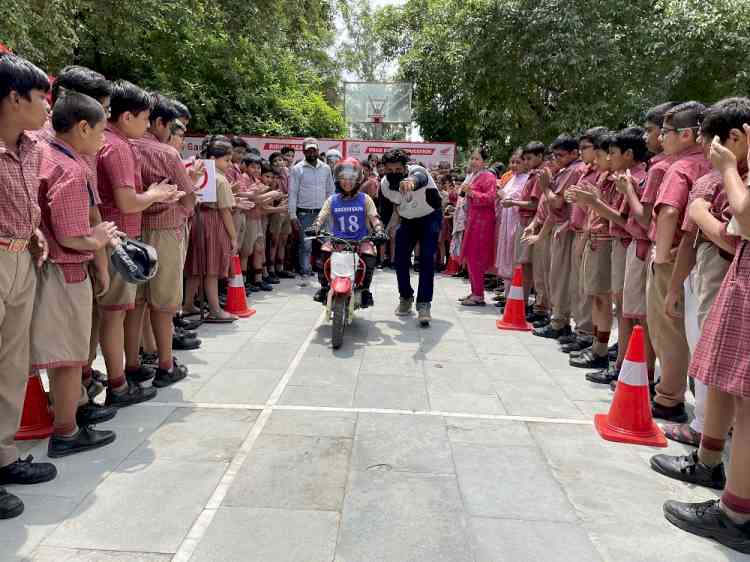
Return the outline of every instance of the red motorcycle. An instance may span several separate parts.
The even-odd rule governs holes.
[[[326,303],[326,310],[332,322],[332,346],[335,350],[341,347],[346,326],[352,323],[355,311],[362,307],[362,286],[366,272],[366,265],[362,255],[376,255],[374,243],[382,243],[388,240],[377,236],[368,236],[358,241],[354,241],[336,237],[330,233],[322,231],[318,233],[309,233],[308,239],[318,239],[323,242],[322,251],[331,253],[330,257],[324,264],[324,274],[329,281],[330,286]]]

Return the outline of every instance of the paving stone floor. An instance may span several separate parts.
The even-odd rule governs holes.
[[[675,529],[662,518],[662,504],[666,499],[704,500],[716,494],[666,479],[648,469],[652,449],[603,442],[592,427],[592,414],[608,410],[610,390],[585,382],[582,370],[570,368],[554,342],[527,334],[496,331],[496,308],[461,308],[456,301],[468,291],[465,282],[444,277],[437,282],[431,329],[417,328],[414,318],[398,319],[392,315],[397,299],[393,272],[377,273],[374,285],[376,307],[359,313],[340,351],[329,348],[329,324],[320,324],[321,308],[310,300],[314,289],[288,280],[271,295],[252,300],[258,314],[232,326],[202,326],[203,349],[177,354],[192,372],[181,384],[160,391],[156,401],[122,411],[106,427],[117,430],[118,440],[108,448],[56,461],[60,476],[49,484],[11,489],[27,502],[24,516],[0,523],[0,560],[67,561],[459,562],[734,561],[750,559]],[[47,458],[45,442],[23,444],[39,461]],[[670,444],[669,452],[685,451],[686,447]]]

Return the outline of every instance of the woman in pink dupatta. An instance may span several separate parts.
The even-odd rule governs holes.
[[[463,306],[484,306],[484,274],[494,268],[495,254],[496,217],[495,211],[497,177],[485,169],[486,151],[480,148],[473,152],[470,162],[470,168],[473,173],[470,184],[464,186],[468,208],[466,229],[462,245],[462,260],[467,266],[471,288],[471,294],[460,301]]]
[[[511,157],[509,166],[514,175],[499,193],[499,199],[497,205],[497,232],[496,236],[497,244],[495,267],[497,275],[503,280],[506,290],[511,286],[514,264],[514,236],[521,223],[518,208],[514,206],[506,208],[502,207],[502,200],[516,200],[528,179],[520,148]]]

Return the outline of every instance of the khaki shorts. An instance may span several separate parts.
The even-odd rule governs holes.
[[[257,244],[262,244],[265,238],[265,230],[267,223],[264,224],[263,218],[253,218],[247,217],[245,232],[240,245],[240,253],[243,255],[252,255]]]
[[[291,220],[288,214],[282,213],[278,213],[270,216],[269,225],[269,231],[272,236],[287,236],[291,234],[292,230]]]
[[[550,262],[550,236],[541,239],[532,247],[534,288],[536,293],[536,305],[537,309],[551,308],[549,276]]]
[[[135,306],[137,291],[137,285],[126,282],[114,269],[109,258],[111,255],[111,249],[107,248],[108,256],[110,280],[110,286],[108,291],[97,299],[100,309],[107,311],[122,311],[133,310]]]
[[[533,247],[529,245],[521,239],[523,234],[524,228],[520,223],[514,235],[513,244],[514,242],[514,264],[528,264],[532,263],[532,255]]]
[[[627,249],[635,243],[632,242],[626,247],[619,238],[612,241],[612,248],[611,265],[612,269],[611,276],[611,292],[615,294],[623,292],[625,280],[626,258]]]
[[[646,318],[647,262],[637,257],[637,245],[636,241],[632,241],[627,249],[626,256],[625,278],[623,292],[623,317],[633,319],[644,319]]]
[[[233,213],[233,220],[235,228],[238,244],[241,244],[244,239],[247,230],[247,226],[248,220],[247,215],[243,212]]]
[[[695,271],[695,292],[697,296],[698,306],[697,312],[699,325],[701,328],[716,298],[731,263],[730,261],[722,257],[717,246],[710,242],[702,241],[697,248]]]
[[[147,302],[151,309],[163,312],[175,313],[179,310],[183,299],[183,279],[184,261],[182,257],[185,253],[184,247],[188,241],[182,236],[183,231],[181,229],[143,230],[143,241],[156,249],[158,260],[158,269],[156,275],[146,283],[138,286],[136,299],[138,303]]]
[[[33,369],[46,369],[68,367],[82,367],[88,364],[91,332],[93,300],[93,288],[89,277],[78,283],[66,283],[61,268],[49,262],[39,271],[31,328],[31,361]]]
[[[583,256],[583,281],[585,294],[590,296],[601,295],[605,295],[611,293],[611,252],[612,240],[589,240],[586,244]]]

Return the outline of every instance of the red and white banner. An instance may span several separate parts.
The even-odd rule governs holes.
[[[390,149],[399,148],[403,149],[410,153],[412,159],[428,168],[436,166],[442,161],[446,161],[453,165],[455,154],[455,143],[443,142],[402,142],[355,140],[346,140],[346,155],[360,160],[365,159],[372,154],[380,156]]]
[[[322,153],[332,149],[338,149],[344,157],[353,157],[360,160],[365,159],[372,154],[380,155],[393,148],[401,148],[409,152],[414,160],[429,168],[437,165],[441,162],[446,161],[453,165],[456,151],[456,143],[448,142],[409,142],[327,139],[318,139]],[[303,138],[289,137],[258,137],[242,136],[249,146],[257,148],[261,153],[262,157],[268,158],[271,153],[280,151],[284,147],[290,146],[295,149],[295,161],[302,160],[302,148]],[[186,136],[182,153],[183,158],[197,156],[204,136]]]

